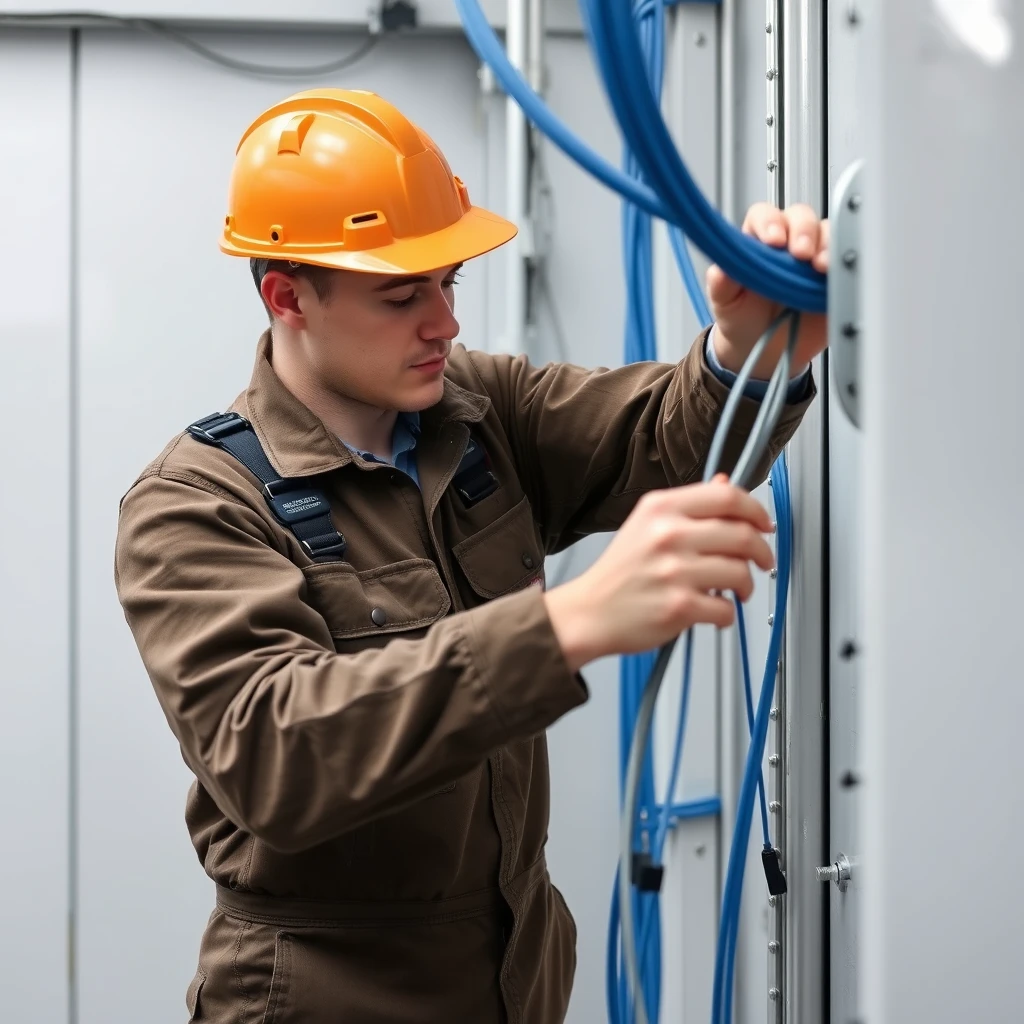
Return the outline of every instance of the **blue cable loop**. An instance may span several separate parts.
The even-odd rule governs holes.
[[[745,235],[726,220],[704,199],[671,142],[643,63],[633,12],[618,0],[580,0],[583,19],[621,129],[649,185],[616,168],[594,152],[567,127],[533,91],[518,70],[512,66],[477,0],[454,0],[468,40],[480,59],[490,67],[506,93],[517,101],[531,121],[559,148],[596,178],[647,213],[680,227],[691,241],[735,280],[783,305],[810,312],[824,312],[826,303],[825,277],[808,264]]]

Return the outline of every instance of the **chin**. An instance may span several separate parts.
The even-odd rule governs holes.
[[[435,380],[426,382],[418,387],[405,390],[400,395],[396,395],[392,407],[399,411],[408,413],[421,412],[435,405],[441,400],[444,390],[444,379],[442,375]]]

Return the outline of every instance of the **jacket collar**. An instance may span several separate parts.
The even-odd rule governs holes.
[[[284,478],[310,476],[332,471],[353,461],[353,454],[317,416],[288,391],[270,364],[271,334],[269,328],[260,336],[252,378],[244,397],[245,411],[272,465]],[[466,390],[445,377],[443,397],[436,405],[420,414],[420,427],[425,437],[437,433],[446,422],[476,423],[482,420],[490,404],[489,399]]]

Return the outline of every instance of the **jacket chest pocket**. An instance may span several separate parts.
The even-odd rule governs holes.
[[[530,585],[544,585],[544,556],[537,529],[528,500],[524,497],[518,504],[480,531],[453,546],[452,553],[465,579],[478,598],[489,600],[514,592]]]
[[[353,652],[358,649],[384,646],[393,635],[424,631],[447,614],[452,604],[435,564],[426,559],[410,559],[398,563],[358,572],[343,563],[316,564],[303,569],[308,587],[307,601],[321,613],[340,652]]]

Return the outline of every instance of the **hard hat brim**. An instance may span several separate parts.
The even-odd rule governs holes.
[[[290,260],[301,263],[365,273],[399,275],[427,273],[445,267],[459,264],[498,248],[516,236],[518,229],[514,224],[487,210],[473,206],[448,227],[421,237],[401,239],[380,247],[357,251],[336,250],[313,253],[298,252],[286,246],[250,248],[222,238],[219,248],[228,255]]]

